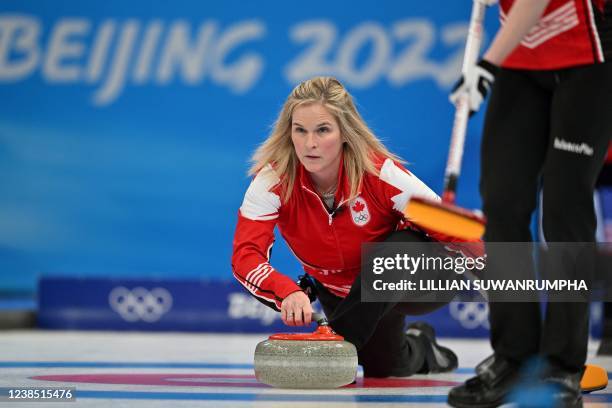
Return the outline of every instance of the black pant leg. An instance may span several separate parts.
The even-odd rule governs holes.
[[[602,327],[603,325],[602,334],[602,341],[607,340],[609,341],[612,340],[612,302],[607,301],[602,304]]]
[[[480,191],[483,202],[483,210],[488,219],[484,237],[486,242],[532,242],[530,229],[531,217],[536,207],[539,184],[539,178],[543,165],[548,144],[550,106],[552,97],[551,91],[543,87],[529,73],[517,70],[501,69],[494,84],[485,119],[481,149],[481,168]]]
[[[401,313],[391,309],[377,321],[376,328],[365,344],[358,347],[358,361],[364,370],[364,377],[408,376],[415,373],[422,367],[423,359],[413,355],[412,346],[405,340],[404,329],[405,315]],[[346,300],[332,294],[319,282],[315,280],[318,299],[322,306],[326,316],[332,316],[338,305]],[[345,328],[334,325],[334,330],[345,337],[346,341],[353,342],[360,331],[361,319],[356,318],[351,326]],[[373,310],[367,312],[366,321],[371,316],[370,312],[377,312]]]
[[[593,194],[597,177],[603,166],[612,130],[612,63],[607,63],[559,71],[558,76],[559,80],[553,100],[551,116],[551,133],[543,175],[543,223],[544,236],[548,242],[595,242],[596,217],[594,209]],[[541,349],[542,354],[555,363],[574,371],[580,370],[586,360],[588,337],[588,303],[564,303],[550,302],[547,307]],[[588,259],[577,258],[575,265],[565,265],[570,273],[583,274],[582,278],[587,279],[593,266]]]
[[[348,295],[342,300],[328,317],[330,324],[334,330],[344,336],[359,349],[365,345],[374,333],[380,320],[391,310],[395,308],[401,309],[403,313],[410,313],[410,305],[396,302],[361,302],[361,277],[359,276],[353,284]],[[430,242],[430,239],[421,233],[410,230],[393,232],[387,239],[390,242],[413,242],[417,243]],[[423,306],[420,304],[414,304],[415,314],[423,314]],[[428,307],[428,312],[439,308],[443,304],[435,303]]]
[[[612,137],[612,63],[606,63],[560,71],[560,82],[557,86],[552,103],[551,120],[551,136],[547,146],[546,159],[543,169],[543,216],[542,223],[545,237],[548,242],[595,242],[596,220],[593,197],[595,184],[604,164],[609,142]]]
[[[488,220],[484,237],[486,242],[531,242],[530,222],[537,203],[538,181],[547,146],[551,92],[524,71],[501,69],[493,88],[485,120],[481,153],[481,174],[480,189],[483,201],[483,210]],[[523,361],[538,352],[540,331],[540,312],[538,303],[510,303],[496,302],[494,296],[490,305],[491,344],[496,353],[516,361]],[[488,256],[487,268],[505,268],[494,271],[496,276],[513,276],[513,272],[520,271],[522,276],[534,276],[533,263],[525,262],[526,256],[517,257],[516,263],[496,262],[495,256]]]
[[[390,302],[361,302],[361,281],[359,276],[353,284],[348,295],[342,299],[330,293],[321,283],[317,281],[317,297],[321,303],[332,328],[347,340],[355,345],[358,351],[359,362],[364,366],[364,375],[373,377],[396,376],[406,376],[414,373],[420,369],[423,363],[423,356],[415,353],[416,345],[410,344],[405,335],[404,329],[405,315],[413,311],[417,314],[422,314],[425,308],[430,311],[443,305],[438,303],[408,305],[404,303]],[[429,242],[428,238],[416,231],[408,230],[393,233],[386,239],[390,242]]]

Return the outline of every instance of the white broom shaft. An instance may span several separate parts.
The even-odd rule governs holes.
[[[483,0],[473,0],[473,6],[468,31],[468,36],[466,42],[466,47],[464,51],[464,55],[462,67],[462,73],[465,74],[473,68],[478,58],[479,53],[482,40],[483,23],[486,9],[486,2]]]
[[[457,105],[452,132],[449,153],[445,175],[445,191],[449,190],[449,181],[452,179],[457,179],[460,173],[465,138],[469,113],[468,95],[464,94],[460,98]],[[474,0],[470,21],[462,68],[462,74],[466,79],[468,71],[474,69],[479,53],[482,40],[482,24],[486,8],[486,5],[483,0]]]

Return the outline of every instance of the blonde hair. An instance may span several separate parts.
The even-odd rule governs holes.
[[[287,202],[294,187],[299,161],[291,139],[292,115],[297,107],[309,104],[320,103],[335,117],[338,122],[343,143],[343,159],[344,171],[350,187],[350,200],[358,194],[363,175],[367,172],[375,175],[379,174],[373,161],[375,157],[390,158],[399,162],[403,162],[400,158],[390,152],[367,126],[354,105],[352,97],[339,81],[331,77],[316,77],[301,83],[294,88],[286,100],[270,135],[257,149],[251,158],[252,164],[248,175],[255,175],[266,165],[271,164],[281,179],[283,202]]]

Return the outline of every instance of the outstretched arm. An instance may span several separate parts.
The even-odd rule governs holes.
[[[258,300],[272,308],[281,312],[281,316],[284,323],[290,325],[310,324],[312,310],[308,297],[295,282],[287,276],[275,270],[269,262],[271,248],[274,242],[274,230],[280,207],[280,197],[271,190],[278,183],[278,179],[271,167],[263,168],[252,182],[247,191],[238,215],[238,221],[234,237],[232,260],[232,267],[235,278]]]

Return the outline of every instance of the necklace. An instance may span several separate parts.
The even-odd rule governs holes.
[[[328,211],[334,208],[335,195],[336,191],[336,186],[335,186],[331,189],[324,193],[321,193],[321,197]]]
[[[332,189],[331,189],[326,192],[321,192],[321,196],[324,198],[330,198],[335,196],[336,190],[336,186],[333,186]]]

